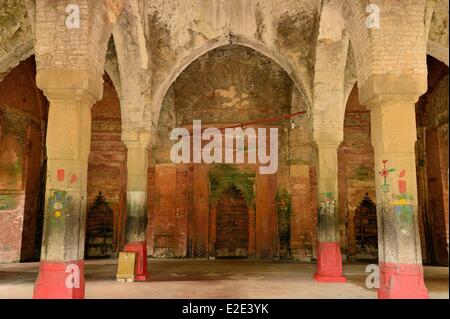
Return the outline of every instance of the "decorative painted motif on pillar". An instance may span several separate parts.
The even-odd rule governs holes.
[[[407,181],[402,178],[406,175],[406,170],[403,169],[400,173],[398,182],[399,190],[399,194],[392,194],[392,198],[396,200],[393,203],[394,213],[397,214],[400,224],[413,224],[413,207],[410,203],[413,199],[412,195],[407,193]]]
[[[65,169],[61,168],[58,168],[56,171],[56,181],[57,181],[68,187],[72,187],[78,182],[78,178],[75,172],[69,172],[68,176],[70,176],[70,178],[66,179],[67,175],[65,174],[67,173]]]
[[[56,190],[58,191],[54,191],[52,195],[48,197],[48,209],[50,221],[55,222],[57,222],[65,217],[65,211],[68,209],[69,205],[69,198],[67,195],[66,191]]]
[[[406,174],[406,170],[402,169],[399,174],[398,185],[399,194],[392,194],[393,201],[391,203],[394,212],[398,218],[399,223],[403,225],[413,224],[413,215],[414,209],[410,202],[414,199],[412,195],[407,193],[407,182],[404,178]],[[378,173],[383,177],[384,181],[381,188],[384,193],[387,193],[391,191],[391,185],[387,182],[387,178],[389,177],[391,173],[396,172],[396,168],[388,168],[387,166],[388,160],[383,160],[383,169]]]
[[[390,185],[387,181],[387,179],[391,173],[395,172],[395,168],[387,168],[387,164],[388,160],[383,160],[383,169],[380,171],[379,172],[380,176],[382,176],[384,181],[383,180],[383,185],[382,183],[381,188],[384,193],[388,193],[390,190]]]
[[[320,199],[321,197],[319,204],[320,208],[319,210],[319,214],[323,215],[334,216],[334,213],[336,204],[336,200],[335,200],[332,192],[328,192],[320,194]]]
[[[412,195],[407,193],[407,182],[402,178],[406,175],[406,171],[404,169],[400,172],[399,177],[398,183],[399,189],[399,194],[394,194],[393,193],[392,198],[397,200],[393,204],[400,205],[404,205],[406,204],[413,199]]]

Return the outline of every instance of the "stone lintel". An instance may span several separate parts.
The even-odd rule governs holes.
[[[146,148],[148,149],[150,144],[151,138],[151,133],[148,131],[137,128],[135,129],[123,129],[122,131],[121,138],[122,140],[125,144],[127,148]]]
[[[417,102],[418,98],[427,91],[427,74],[377,74],[369,77],[364,84],[359,85],[359,99],[361,104],[371,108],[384,103],[409,103],[413,105]]]
[[[343,140],[344,136],[343,127],[344,126],[343,117],[341,120],[336,114],[324,113],[313,113],[312,124],[313,138],[315,142],[318,147],[339,147]]]
[[[37,86],[41,89],[50,101],[81,101],[93,105],[96,101],[101,99],[103,94],[103,80],[101,76],[92,74],[89,70],[52,69],[45,69],[41,70],[38,70],[36,77]]]
[[[316,145],[318,149],[332,149],[330,148],[337,150],[342,142],[343,140],[344,139],[336,138],[337,139],[326,138],[326,139],[322,137],[323,138],[317,138],[315,141]]]

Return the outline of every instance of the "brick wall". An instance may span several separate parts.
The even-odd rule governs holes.
[[[363,106],[359,104],[357,86],[355,85],[347,101],[344,123],[344,139],[339,148],[338,153],[338,158],[339,216],[340,239],[344,257],[351,260],[363,255],[355,239],[355,211],[367,192],[372,201],[375,201],[375,186],[374,157],[370,133],[370,112]],[[367,248],[368,252],[364,254],[369,258],[377,259],[377,248],[372,246]]]
[[[153,191],[152,197],[153,201],[153,214],[149,214],[149,228],[151,229],[149,241],[149,254],[156,257],[175,257],[175,243],[180,234],[176,230],[176,216],[177,210],[185,208],[182,206],[178,208],[177,201],[177,167],[172,164],[155,165],[154,174],[154,185],[150,186]]]
[[[448,242],[449,238],[448,223],[448,93],[448,67],[433,58],[428,57],[428,92],[421,97],[416,107],[416,115],[418,130],[418,140],[416,147],[419,205],[419,224],[421,232],[422,250],[422,255],[424,263],[448,265]]]
[[[113,250],[117,251],[124,245],[124,226],[126,211],[126,161],[127,153],[126,148],[121,139],[121,118],[120,103],[114,87],[109,77],[105,74],[104,81],[104,94],[102,100],[97,102],[92,109],[92,125],[91,150],[89,158],[88,173],[87,198],[87,206],[88,212],[100,191],[105,198],[113,212],[113,226],[114,230],[113,241]],[[89,252],[88,246],[86,253],[95,257],[96,251]],[[85,242],[88,243],[89,237]],[[87,217],[89,222],[89,213]]]
[[[290,246],[292,258],[296,260],[302,260],[307,261],[313,259],[313,250],[316,240],[316,211],[314,207],[313,202],[315,188],[313,186],[315,177],[309,165],[290,165],[290,172],[291,212],[291,231]]]
[[[43,195],[42,183],[46,173],[43,171],[45,127],[48,105],[41,91],[36,88],[35,79],[36,69],[34,61],[34,57],[30,57],[12,70],[0,84],[0,120],[0,217],[0,262],[21,261],[33,260],[39,258],[40,232],[38,228],[43,208],[39,197]]]

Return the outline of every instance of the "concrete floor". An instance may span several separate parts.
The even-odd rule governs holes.
[[[347,283],[317,283],[312,278],[316,268],[315,264],[288,262],[254,262],[246,260],[149,260],[150,280],[146,282],[122,283],[115,280],[117,260],[102,260],[86,261],[86,298],[129,298],[133,299],[142,298],[262,298],[297,298],[302,299],[321,298],[376,298],[376,290],[365,288],[365,264],[344,265],[344,274],[347,279]],[[27,263],[25,264],[0,264],[0,298],[31,298],[33,287],[38,271],[38,263]],[[425,280],[431,298],[449,298],[449,267],[425,267]]]

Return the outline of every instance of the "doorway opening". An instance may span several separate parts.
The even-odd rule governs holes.
[[[354,219],[356,248],[355,255],[356,259],[361,260],[377,260],[378,256],[377,241],[377,217],[376,206],[367,193],[366,194],[356,209]]]
[[[234,186],[230,186],[227,190],[222,193],[219,198],[217,204],[216,239],[215,248],[216,258],[248,258],[249,228],[249,220],[247,203],[241,191]]]

